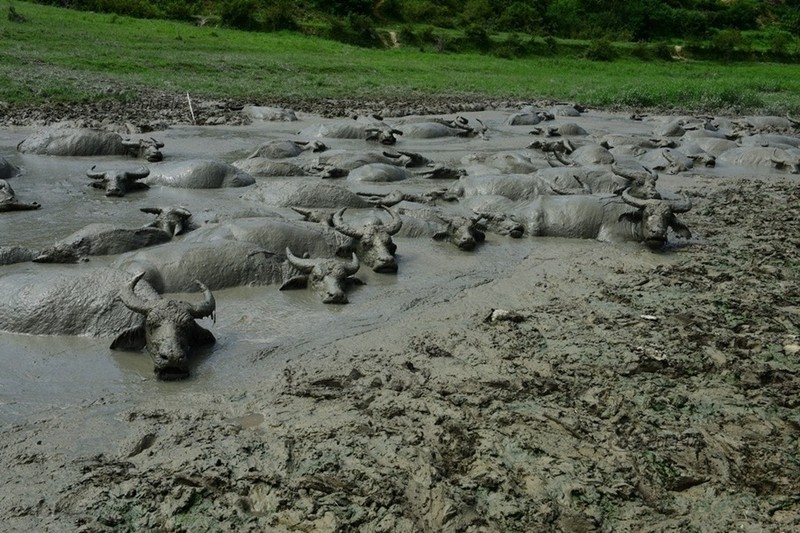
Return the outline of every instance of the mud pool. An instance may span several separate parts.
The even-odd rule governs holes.
[[[190,379],[174,382],[157,381],[148,354],[111,351],[108,339],[0,334],[0,466],[0,512],[9,531],[189,531],[558,531],[794,531],[800,527],[800,417],[800,309],[800,200],[797,175],[781,169],[719,165],[659,174],[657,189],[667,199],[687,194],[695,205],[680,217],[694,234],[688,241],[673,237],[665,250],[654,254],[639,243],[544,237],[511,238],[488,232],[486,241],[472,253],[426,238],[396,238],[398,274],[377,274],[362,265],[346,305],[325,305],[311,289],[280,291],[276,285],[215,290],[216,320],[198,320],[217,337],[217,344],[196,354]],[[0,129],[0,154],[24,172],[8,180],[20,201],[41,203],[41,210],[0,213],[1,245],[46,246],[95,221],[137,228],[152,220],[140,207],[185,205],[198,226],[227,213],[260,208],[240,198],[249,188],[194,190],[159,187],[113,199],[88,186],[88,167],[139,165],[131,159],[46,157],[19,154],[15,146],[37,128]],[[336,120],[300,113],[298,122],[255,122],[245,126],[176,126],[144,135],[164,142],[165,162],[198,158],[241,159],[269,139],[293,139],[307,125]],[[488,126],[488,138],[400,139],[394,149],[417,152],[435,162],[465,168],[465,155],[513,151],[533,156],[531,126],[507,126],[510,109],[462,113]],[[590,134],[569,139],[578,147],[610,133],[646,138],[679,119],[697,125],[698,117],[652,116],[635,121],[627,114],[590,110],[573,117],[557,116],[543,127],[575,122]],[[426,191],[450,184],[415,178],[393,183],[336,182],[359,192]],[[81,268],[110,264],[115,258],[97,256],[73,266],[20,263],[0,267],[0,274],[51,268]],[[377,149],[363,141],[325,139],[328,148]],[[492,321],[495,309],[518,319]],[[200,293],[176,295],[197,302]],[[298,218],[289,208],[274,210]]]

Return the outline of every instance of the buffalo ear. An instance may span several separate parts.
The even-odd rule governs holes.
[[[346,278],[345,282],[348,287],[351,286],[361,286],[365,285],[365,282],[358,278],[351,276],[347,278]]]
[[[198,325],[197,324],[191,336],[190,340],[191,346],[201,346],[213,344],[216,342],[214,335],[208,330]]]
[[[308,276],[302,275],[304,276],[294,276],[290,278],[286,281],[280,286],[279,290],[301,289],[306,287],[308,280]]]
[[[635,223],[641,222],[642,218],[642,214],[641,211],[636,211],[634,212],[629,212],[619,215],[618,221],[626,220],[630,222]]]
[[[448,233],[445,231],[438,231],[431,237],[435,240],[439,241],[444,240],[448,238]]]
[[[478,229],[474,229],[473,232],[474,239],[478,242],[484,242],[486,238],[485,233],[482,231]]]
[[[129,351],[138,351],[145,347],[146,343],[144,327],[142,326],[137,326],[128,329],[116,337],[110,346],[110,349],[114,350]]]

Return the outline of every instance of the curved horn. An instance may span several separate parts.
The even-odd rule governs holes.
[[[625,179],[641,183],[645,181],[650,176],[655,175],[650,170],[643,166],[644,172],[643,172],[628,168],[621,168],[615,163],[610,167],[613,173]]]
[[[126,176],[135,180],[140,179],[147,177],[150,173],[149,168],[143,165],[138,168],[134,170],[130,171],[126,171]]]
[[[334,228],[335,228],[342,233],[350,237],[357,239],[361,239],[364,235],[363,232],[349,225],[344,222],[342,217],[344,212],[347,208],[342,208],[333,215],[332,220]]]
[[[301,258],[294,255],[288,246],[285,251],[287,259],[292,266],[305,273],[311,272],[316,265],[316,261],[308,258]]]
[[[203,302],[190,306],[189,313],[193,318],[203,318],[212,315],[215,310],[216,305],[215,303],[215,299],[209,288],[204,284],[198,280],[194,280],[198,287],[203,291],[205,298]]]
[[[164,143],[157,140],[154,138],[152,137],[150,138],[156,148],[162,148],[166,145]]]
[[[136,285],[146,273],[142,272],[138,274],[120,291],[119,296],[124,305],[133,311],[141,314],[146,315],[152,310],[153,306],[135,294],[134,290]]]
[[[354,251],[352,254],[352,258],[350,262],[344,265],[345,271],[348,276],[354,275],[360,268],[360,263]]]
[[[553,149],[552,152],[559,162],[566,166],[574,166],[573,162],[567,160],[561,156],[559,151]]]
[[[683,213],[689,211],[692,207],[692,201],[686,194],[682,194],[682,199],[678,200],[669,200],[668,203],[673,213]]]
[[[385,227],[386,232],[390,235],[394,235],[396,233],[401,229],[402,225],[402,221],[398,213],[394,210],[385,205],[381,207],[387,212],[391,215],[391,221]]]
[[[649,205],[650,205],[658,200],[646,200],[634,197],[629,194],[628,189],[624,189],[621,196],[624,202],[636,208],[643,209]]]
[[[96,165],[93,165],[90,169],[86,171],[86,175],[91,178],[94,179],[103,179],[105,176],[105,172],[103,172],[96,170]]]
[[[171,211],[175,214],[183,218],[189,218],[193,215],[192,214],[187,208],[180,206],[173,208]]]
[[[293,207],[290,207],[292,210],[299,214],[303,216],[305,220],[308,220],[313,212],[313,210],[305,208],[299,207]]]

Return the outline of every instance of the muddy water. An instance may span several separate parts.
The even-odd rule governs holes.
[[[313,352],[315,348],[336,339],[364,332],[382,323],[401,319],[403,314],[447,298],[469,286],[484,283],[525,256],[527,245],[517,242],[511,245],[505,237],[492,236],[476,253],[463,253],[450,246],[421,239],[397,239],[399,271],[396,275],[375,273],[363,267],[356,276],[365,283],[349,292],[350,305],[339,306],[325,305],[309,290],[279,291],[276,286],[237,288],[215,291],[217,303],[216,322],[204,318],[200,323],[215,334],[218,343],[196,355],[192,378],[179,383],[163,383],[153,378],[151,359],[144,353],[110,351],[110,339],[0,334],[0,422],[9,422],[52,409],[113,403],[121,410],[143,396],[200,391],[226,390],[238,382],[253,379],[253,354],[268,349],[278,363]],[[244,189],[191,190],[157,187],[120,198],[108,198],[88,185],[86,170],[90,167],[137,166],[137,161],[109,157],[67,158],[18,154],[15,148],[33,129],[0,130],[0,154],[25,172],[10,181],[20,200],[41,202],[41,210],[5,213],[1,219],[3,244],[43,247],[93,222],[112,222],[122,227],[138,227],[148,222],[152,216],[139,211],[140,207],[182,205],[194,213],[194,220],[201,224],[211,213],[241,208]],[[174,161],[196,158],[218,158],[229,161],[244,157],[265,140],[293,138],[303,125],[321,121],[313,116],[296,123],[262,123],[244,127],[177,127],[153,135],[166,143],[165,160]],[[414,150],[440,161],[456,161],[475,146],[488,147],[485,141],[447,139],[431,151],[431,141],[405,142],[403,149]],[[65,267],[24,263],[2,267],[2,274]],[[330,148],[365,148],[364,141],[328,140]],[[503,135],[492,144],[524,146],[530,139]],[[110,264],[112,257],[93,257],[87,264],[68,267],[77,269]],[[398,184],[368,186],[372,190],[394,191]],[[258,363],[259,372],[269,372],[269,358]],[[198,300],[197,293],[179,297]]]
[[[275,364],[313,355],[316,349],[337,340],[357,335],[451,299],[469,287],[484,284],[516,267],[533,249],[575,247],[569,240],[535,239],[514,240],[490,234],[486,243],[474,253],[459,252],[451,246],[424,239],[397,239],[399,271],[396,275],[376,274],[362,267],[357,276],[366,284],[351,289],[349,306],[324,305],[310,290],[280,291],[274,286],[239,288],[215,291],[217,306],[216,321],[202,320],[200,324],[214,332],[218,343],[196,355],[192,378],[178,383],[163,383],[153,378],[151,362],[146,354],[110,351],[108,339],[0,334],[0,422],[10,422],[56,408],[114,405],[113,412],[119,412],[143,397],[179,395],[188,392],[236,391],[237,384],[254,383]],[[108,198],[88,185],[86,170],[92,166],[138,166],[137,161],[112,158],[61,158],[18,154],[15,148],[33,129],[0,130],[0,154],[24,170],[24,174],[10,181],[20,200],[41,202],[41,210],[3,214],[0,220],[1,244],[43,247],[92,222],[112,222],[122,227],[138,227],[148,222],[152,217],[139,211],[141,207],[183,205],[193,213],[195,222],[202,223],[215,213],[242,208],[244,189],[191,190],[156,187],[121,198]],[[240,159],[269,139],[301,139],[295,134],[305,126],[326,120],[301,114],[299,123],[258,123],[237,127],[176,127],[152,135],[165,143],[165,161],[199,158]],[[469,153],[524,149],[532,140],[529,126],[503,126],[506,114],[495,112],[465,114],[471,121],[479,117],[490,129],[490,139],[401,140],[395,148],[418,152],[435,161],[455,165]],[[657,124],[630,120],[611,113],[588,113],[578,118],[559,118],[554,122],[576,122],[597,136],[607,132],[648,135]],[[732,171],[723,169],[660,178],[659,187],[667,197],[687,184],[697,184]],[[330,148],[376,149],[362,141],[325,139]],[[395,184],[348,185],[358,190],[389,192],[399,187]],[[29,263],[2,267],[2,273],[53,268]],[[415,189],[446,186],[447,182],[414,182],[402,186]],[[96,257],[78,268],[108,264],[113,258]],[[100,418],[109,414],[101,407],[97,407]],[[628,250],[638,245],[613,245]],[[268,354],[254,362],[256,353]],[[198,299],[197,293],[180,297]]]

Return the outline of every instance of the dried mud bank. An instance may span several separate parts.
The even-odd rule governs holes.
[[[795,178],[783,177],[681,177],[679,189],[691,196],[695,207],[681,217],[695,237],[655,254],[638,245],[538,238],[521,260],[496,270],[455,271],[465,282],[406,299],[403,319],[374,324],[353,335],[331,335],[274,344],[249,356],[252,371],[219,393],[170,387],[122,408],[114,393],[88,401],[80,408],[43,413],[3,428],[0,457],[3,469],[0,511],[6,530],[81,531],[571,531],[793,531],[800,528],[800,337],[800,192]]]

